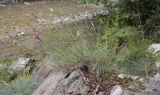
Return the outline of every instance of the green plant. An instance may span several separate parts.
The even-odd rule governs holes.
[[[104,46],[108,47],[107,50],[110,51],[109,56],[113,57],[109,59],[112,59],[112,64],[115,64],[118,69],[119,67],[120,72],[134,74],[145,74],[146,68],[146,66],[148,71],[150,71],[152,69],[147,67],[150,67],[154,61],[152,55],[148,53],[147,48],[149,44],[148,44],[147,40],[141,39],[140,32],[137,31],[136,28],[130,27],[119,28],[115,27],[107,27],[105,31],[102,34],[102,35],[99,40],[99,45],[100,43],[103,47]],[[135,71],[137,72],[132,72]]]
[[[36,89],[39,84],[39,82],[33,78],[29,76],[23,76],[16,79],[17,80],[12,81],[9,83],[1,83],[0,88],[0,95],[31,95],[32,92]]]

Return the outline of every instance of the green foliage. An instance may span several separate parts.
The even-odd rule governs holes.
[[[8,77],[14,73],[13,71],[9,70],[0,70],[0,80],[1,80],[5,81]],[[9,61],[2,61],[4,62],[0,62],[0,65],[7,67],[8,67],[14,64],[13,62]]]
[[[58,65],[63,66],[63,65],[67,66],[66,65],[78,64],[81,62],[77,62],[82,60],[89,55],[90,55],[90,52],[93,51],[95,39],[95,35],[88,31],[89,32],[84,33],[80,33],[80,37],[79,35],[78,37],[76,32],[57,32],[52,35],[53,37],[49,39],[45,48],[46,52],[50,55],[54,57],[53,58],[57,61]]]
[[[150,43],[146,41],[148,40],[142,40],[140,36],[140,32],[137,31],[136,28],[130,27],[121,28],[111,27],[107,27],[103,33],[99,40],[100,41],[99,44],[101,44],[103,46],[107,47],[107,50],[110,51],[109,54],[110,57],[112,57],[112,64],[115,64],[118,69],[119,67],[120,72],[127,73],[136,74],[144,74],[147,66],[147,68],[151,66],[154,61],[152,55],[147,52],[148,43]],[[150,69],[146,69],[149,71],[150,71],[151,67]],[[133,73],[133,71],[137,71],[135,72]]]
[[[21,77],[9,83],[1,83],[0,86],[0,95],[31,95],[32,92],[36,89],[39,84],[36,80],[29,76],[25,76]]]
[[[110,20],[108,21],[112,26],[117,23],[121,26],[133,26],[137,28],[138,30],[142,31],[142,36],[143,36],[147,38],[153,39],[157,41],[158,37],[159,36],[160,36],[158,32],[160,23],[160,1],[158,0],[118,0],[120,1],[116,4],[118,5],[113,6],[109,3],[106,4],[109,9],[110,13],[107,20]],[[116,23],[114,22],[112,21],[116,21]]]
[[[80,64],[84,64],[90,67],[91,70],[97,74],[100,75],[107,73],[113,70],[120,72],[139,74],[143,74],[151,70],[153,68],[149,68],[154,61],[152,55],[147,52],[147,49],[150,41],[148,40],[152,33],[150,32],[158,30],[159,22],[156,22],[155,19],[158,18],[159,9],[159,1],[153,0],[154,1],[144,0],[121,0],[116,4],[111,3],[110,1],[108,2],[102,0],[103,3],[105,3],[109,12],[108,16],[99,16],[97,21],[98,22],[94,23],[96,32],[95,35],[92,31],[92,35],[88,35],[90,32],[87,34],[83,33],[79,36],[76,35],[76,33],[65,33],[63,32],[56,35],[54,40],[50,40],[46,48],[50,48],[46,51],[55,58],[60,66],[67,68],[70,68]],[[88,0],[94,2],[102,2],[97,0]]]
[[[154,59],[151,54],[149,54],[147,50],[150,40],[150,39],[156,41],[160,41],[158,37],[159,35],[159,25],[160,25],[159,21],[159,17],[160,11],[159,12],[160,6],[160,1],[158,0],[119,0],[119,2],[115,3],[115,4],[109,0],[104,4],[106,4],[107,9],[109,10],[109,14],[106,16],[99,16],[98,23],[96,23],[97,27],[96,27],[98,31],[100,30],[101,33],[101,37],[99,39],[100,45],[103,46],[105,45],[106,49],[111,52],[109,52],[109,56],[110,56],[112,60],[112,64],[116,64],[118,68],[119,66],[121,70],[122,71],[126,72],[130,72],[137,71],[134,73],[139,74],[143,73],[152,69],[151,66],[154,61]],[[99,28],[99,24],[100,26],[102,30],[101,31]],[[102,28],[102,26],[104,27],[106,28]]]
[[[150,54],[148,54],[146,50],[147,50],[148,42],[144,40],[141,40],[140,36],[140,32],[137,31],[136,28],[131,27],[119,28],[113,27],[109,27],[104,30],[100,36],[99,33],[95,34],[92,33],[94,32],[81,33],[81,36],[77,36],[76,33],[63,32],[63,36],[61,32],[56,33],[52,39],[53,40],[50,39],[47,45],[46,49],[49,55],[53,56],[53,57],[56,61],[57,65],[59,65],[59,66],[67,69],[71,69],[77,66],[78,65],[87,65],[90,69],[92,71],[98,75],[99,76],[103,74],[110,73],[111,71],[115,71],[127,73],[132,73],[132,75],[134,70],[134,74],[145,74],[146,67],[148,68],[154,60],[152,60],[152,58]]]

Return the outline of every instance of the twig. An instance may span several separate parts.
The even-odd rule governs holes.
[[[98,85],[91,95],[97,95],[97,94],[99,90],[100,86]]]

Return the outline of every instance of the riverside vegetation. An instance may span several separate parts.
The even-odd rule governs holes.
[[[69,32],[63,32],[63,30],[59,29],[60,32],[55,32],[50,34],[51,38],[45,33],[41,36],[45,37],[43,38],[48,37],[48,39],[44,39],[43,41],[45,44],[41,47],[46,56],[53,57],[57,64],[57,68],[61,68],[69,70],[75,69],[76,67],[84,65],[88,67],[90,71],[94,73],[98,77],[104,77],[113,72],[129,74],[134,75],[139,75],[143,76],[147,78],[151,73],[155,71],[160,71],[154,67],[154,62],[160,59],[160,54],[153,54],[148,52],[148,48],[151,43],[159,43],[160,41],[159,25],[160,25],[160,0],[121,0],[114,2],[107,0],[83,0],[83,2],[95,3],[99,4],[100,3],[104,3],[108,10],[109,14],[105,16],[100,15],[95,17],[93,21],[92,20],[87,22],[90,26],[89,30],[84,32],[79,31]],[[0,94],[3,93],[2,95],[28,95],[32,93],[33,88],[36,88],[38,83],[27,75],[25,75],[9,83],[4,83],[1,87]],[[79,25],[70,24],[77,27]],[[6,73],[11,73],[10,71]]]

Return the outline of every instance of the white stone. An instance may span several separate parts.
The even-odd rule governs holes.
[[[79,30],[76,32],[76,36],[79,37],[80,37],[81,34]]]
[[[50,11],[53,12],[54,12],[54,9],[53,8],[49,8]]]
[[[6,5],[0,4],[0,7],[6,7]]]
[[[25,35],[25,32],[21,32],[21,35]]]
[[[154,77],[155,82],[156,81],[160,81],[160,73],[157,73]]]
[[[144,78],[140,78],[139,81],[142,82],[144,81]]]
[[[123,74],[119,74],[118,77],[122,79],[126,78],[125,77],[125,75]]]
[[[13,70],[19,69],[21,69],[25,68],[25,66],[29,63],[30,59],[31,58],[27,58],[22,57],[18,58],[16,62],[14,63],[16,64],[12,64],[14,65],[9,68]]]
[[[160,62],[156,62],[156,67],[159,68],[160,66]]]
[[[158,52],[159,50],[160,52],[160,44],[152,44],[151,46],[150,44],[149,51],[154,53],[154,54]]]
[[[130,76],[131,79],[136,80],[140,77],[138,76]]]
[[[30,5],[32,3],[24,2],[25,5]]]
[[[111,89],[111,91],[110,95],[122,95],[123,91],[121,87],[122,86],[116,85]]]
[[[19,57],[16,63],[20,65],[24,65],[27,64],[30,59],[31,58],[27,58],[21,57],[20,59]]]

